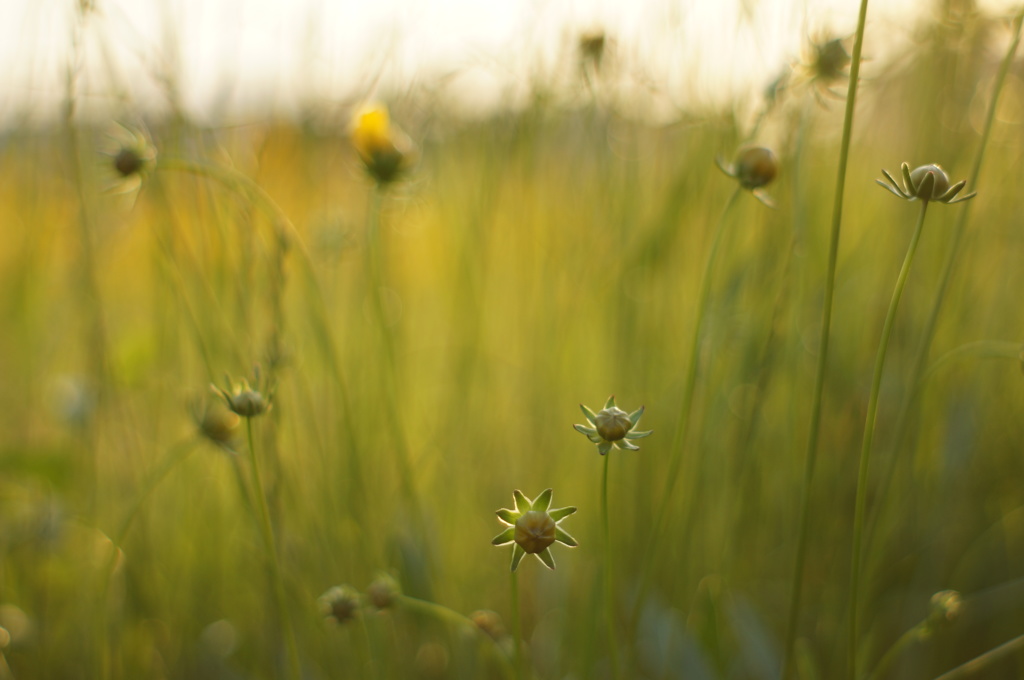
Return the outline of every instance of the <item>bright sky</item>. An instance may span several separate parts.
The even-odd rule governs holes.
[[[58,113],[66,92],[68,65],[78,54],[76,85],[83,109],[136,106],[166,109],[168,87],[176,87],[185,112],[202,121],[220,122],[291,113],[306,105],[327,106],[375,96],[386,98],[415,84],[470,112],[485,112],[522,95],[529,74],[552,75],[572,66],[570,49],[581,32],[603,30],[614,42],[613,62],[620,82],[666,92],[675,103],[719,101],[736,93],[763,89],[785,64],[797,59],[807,35],[827,30],[839,35],[853,33],[858,0],[421,0],[89,0],[95,9],[78,25],[78,0],[0,0],[0,124],[15,121],[26,112],[51,117]],[[935,0],[874,0],[869,7],[868,51],[872,56],[910,37],[913,21]]]

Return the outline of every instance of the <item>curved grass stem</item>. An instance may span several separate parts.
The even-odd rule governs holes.
[[[928,203],[923,201],[918,220],[894,289],[883,327],[876,358],[866,414],[858,474],[851,560],[851,577],[849,591],[848,634],[848,680],[857,680],[857,651],[858,635],[857,620],[862,560],[861,552],[862,548],[867,495],[869,465],[876,422],[881,383],[884,370],[885,360],[897,310],[909,272],[923,229]]]
[[[1024,648],[1024,635],[1020,635],[998,646],[939,676],[934,680],[960,680],[974,676],[995,662],[1004,658]]]

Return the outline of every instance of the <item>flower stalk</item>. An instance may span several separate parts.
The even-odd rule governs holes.
[[[867,495],[869,465],[876,422],[880,390],[887,352],[897,310],[909,272],[922,232],[929,201],[923,199],[916,226],[895,286],[883,326],[881,339],[878,347],[868,402],[860,457],[856,496],[851,564],[851,578],[849,590],[848,634],[849,652],[849,679],[853,680],[857,678],[858,610],[862,559],[861,554]]]
[[[246,427],[254,488],[254,494],[258,511],[258,519],[267,556],[270,565],[273,590],[278,617],[286,648],[288,660],[288,677],[292,680],[301,680],[302,676],[297,643],[290,617],[287,611],[284,583],[281,566],[277,552],[273,529],[261,475],[259,461],[256,451],[251,417],[246,417]]]

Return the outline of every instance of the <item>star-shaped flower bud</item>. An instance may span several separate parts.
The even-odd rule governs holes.
[[[614,394],[607,401],[603,409],[595,414],[591,409],[581,403],[580,407],[590,426],[574,424],[575,429],[588,437],[590,441],[596,444],[601,455],[605,455],[613,448],[625,450],[640,450],[630,441],[651,435],[653,431],[634,431],[644,411],[644,406],[629,414],[615,406]]]
[[[570,547],[575,547],[579,544],[572,536],[559,526],[560,522],[577,511],[577,507],[570,507],[551,509],[552,489],[548,488],[531,501],[519,490],[514,491],[514,509],[501,509],[496,512],[498,519],[508,527],[492,540],[492,545],[499,546],[514,544],[510,571],[516,571],[522,558],[527,554],[533,554],[551,569],[555,569],[555,562],[550,550],[551,544],[558,542]]]

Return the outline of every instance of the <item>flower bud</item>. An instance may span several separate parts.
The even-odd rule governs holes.
[[[366,590],[366,594],[371,604],[378,609],[386,609],[392,607],[397,598],[401,595],[401,590],[397,581],[391,575],[384,573],[380,573],[369,585]]]
[[[505,626],[499,614],[490,610],[477,610],[470,614],[470,620],[483,632],[496,641],[502,640],[506,634]]]
[[[913,195],[922,200],[932,200],[941,197],[948,191],[950,186],[948,175],[939,165],[930,164],[915,168],[910,174]],[[933,177],[933,185],[929,194],[925,185],[925,179],[930,172]]]
[[[930,600],[930,607],[929,622],[934,626],[944,626],[952,624],[960,615],[962,608],[962,600],[959,592],[952,590],[944,590],[934,594]]]
[[[514,541],[528,554],[538,554],[554,543],[556,538],[556,523],[547,512],[531,510],[525,513],[515,521]]]
[[[138,151],[129,147],[123,147],[114,157],[114,166],[116,171],[123,177],[128,177],[138,173],[146,166],[146,161]]]
[[[267,411],[268,405],[260,392],[250,389],[244,389],[230,397],[230,407],[233,412],[241,416],[248,418],[260,415]]]
[[[360,607],[359,595],[352,586],[344,585],[342,586],[334,586],[324,593],[319,599],[320,606],[325,618],[332,619],[340,625],[354,618],[358,612]]]
[[[747,147],[739,151],[734,164],[735,177],[743,188],[750,190],[765,186],[774,180],[778,173],[779,165],[775,155],[770,149],[763,147]]]
[[[627,413],[615,406],[601,410],[597,414],[595,420],[595,428],[602,439],[611,442],[622,440],[633,426]]]

